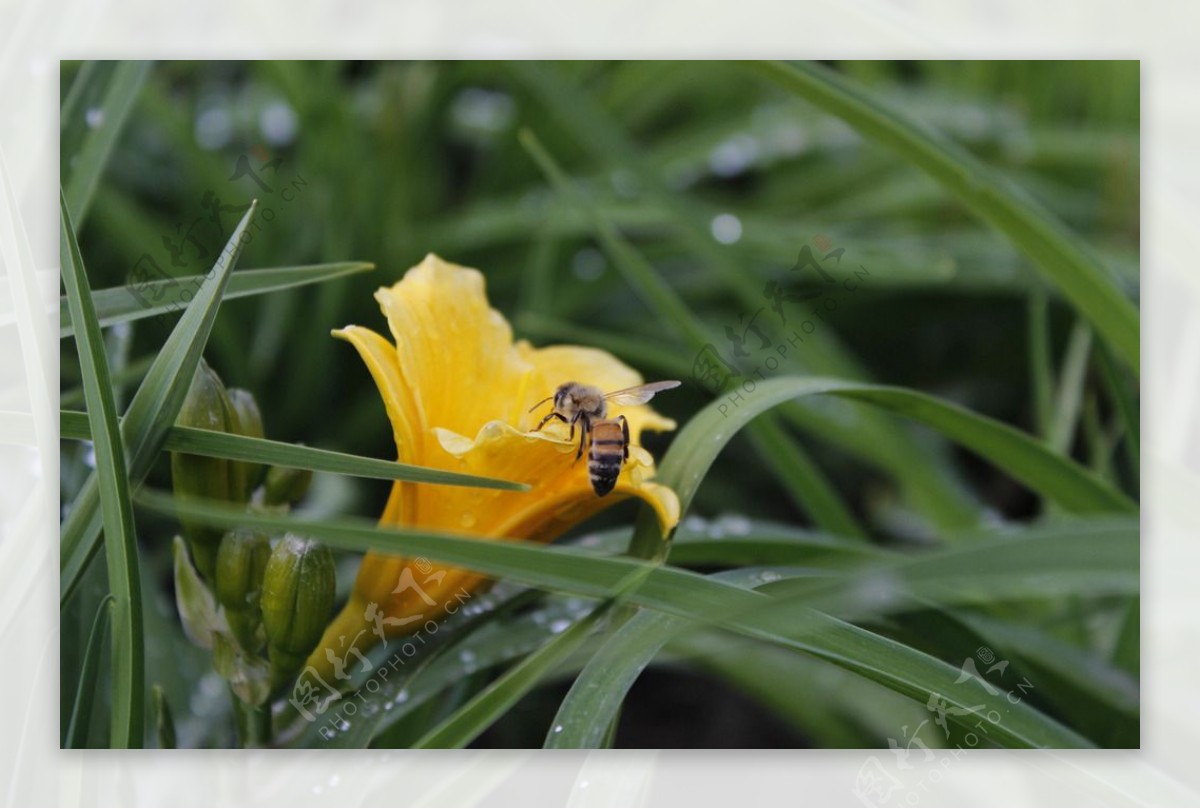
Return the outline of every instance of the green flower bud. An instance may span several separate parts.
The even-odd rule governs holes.
[[[177,535],[173,541],[175,593],[177,607],[185,633],[194,644],[204,649],[213,649],[214,636],[222,630],[223,625],[218,615],[218,609],[211,593],[204,583],[189,557],[186,542]]]
[[[311,484],[313,475],[312,470],[273,466],[268,469],[265,482],[264,501],[267,505],[279,505],[296,503],[306,495]]]
[[[201,359],[176,422],[180,426],[227,432],[233,427],[233,410],[222,382],[213,370]],[[172,452],[171,457],[172,478],[175,494],[180,500],[197,499],[233,500],[229,460]],[[182,517],[183,533],[189,544],[196,567],[204,578],[211,580],[215,567],[218,548],[223,531]]]
[[[277,545],[269,558],[263,580],[261,603],[263,626],[267,637],[272,687],[276,688],[289,683],[321,638],[328,622],[334,602],[336,585],[334,559],[329,549],[313,540],[287,533]]]
[[[221,541],[217,557],[214,590],[217,602],[224,608],[226,620],[232,633],[247,652],[255,652],[262,647],[260,601],[263,578],[271,550],[269,542],[265,534],[243,529],[235,529],[225,534]]]
[[[261,438],[265,436],[262,417],[256,401],[251,393],[243,389],[234,388],[227,391],[235,423],[233,431],[242,436]],[[240,501],[248,501],[261,480],[263,472],[263,464],[235,461],[230,463],[234,481],[233,490],[237,494]]]

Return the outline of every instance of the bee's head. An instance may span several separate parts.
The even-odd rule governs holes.
[[[558,386],[554,395],[553,400],[556,409],[560,408],[573,399],[573,391],[578,387],[578,383],[571,381]]]

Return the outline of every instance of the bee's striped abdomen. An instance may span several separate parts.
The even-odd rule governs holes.
[[[594,490],[598,496],[603,496],[611,492],[615,485],[625,457],[626,447],[625,435],[619,420],[597,420],[592,423],[592,431],[588,457],[588,469],[590,481]]]

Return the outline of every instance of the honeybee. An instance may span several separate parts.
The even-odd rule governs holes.
[[[604,394],[598,388],[571,381],[560,385],[552,396],[540,401],[530,409],[531,413],[547,402],[553,401],[553,410],[539,422],[534,431],[540,430],[550,419],[558,419],[570,426],[570,440],[574,439],[576,423],[580,425],[580,442],[575,461],[579,460],[588,445],[588,477],[596,494],[601,497],[609,493],[614,487],[623,462],[628,459],[629,432],[627,420],[621,414],[615,419],[607,419],[608,403],[630,406],[647,403],[657,392],[678,387],[681,383],[675,379],[641,385]]]

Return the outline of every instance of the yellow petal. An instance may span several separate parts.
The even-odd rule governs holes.
[[[394,347],[378,334],[364,327],[348,326],[343,329],[333,331],[334,335],[352,344],[358,351],[377,385],[392,427],[399,462],[418,463],[423,450],[419,419],[411,392],[402,378]],[[414,484],[396,483],[389,504],[398,510],[392,515],[391,523],[398,524],[403,523],[413,510]]]
[[[639,447],[631,447],[629,460],[623,465],[614,491],[602,498],[596,495],[588,478],[586,456],[576,461],[579,433],[574,441],[567,440],[568,428],[557,422],[540,432],[524,432],[497,420],[486,424],[472,440],[442,428],[435,430],[441,449],[456,462],[451,466],[440,466],[471,474],[487,474],[532,485],[529,492],[460,489],[452,492],[449,487],[421,487],[418,509],[423,525],[450,531],[466,531],[487,536],[551,541],[575,524],[630,496],[641,498],[654,507],[664,534],[678,522],[679,504],[673,490],[650,482],[654,470],[651,456]]]
[[[489,307],[481,272],[450,264],[431,254],[393,287],[380,289],[376,294],[396,342],[395,351],[401,375],[413,397],[422,431],[438,426],[471,435],[490,419],[503,419],[515,423],[524,398],[523,387],[528,384],[530,367],[513,348],[511,328],[501,314]]]

